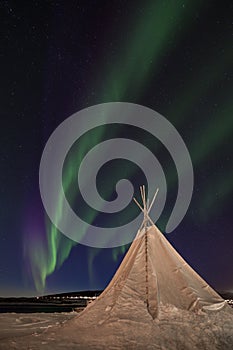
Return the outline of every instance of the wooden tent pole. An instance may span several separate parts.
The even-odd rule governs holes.
[[[159,189],[157,189],[151,202],[150,204],[148,199],[147,201],[146,198],[145,186],[143,185],[144,186],[140,186],[140,190],[142,201],[142,207],[139,203],[136,199],[137,198],[133,198],[135,203],[136,203],[143,213],[144,215],[143,221],[139,231],[144,227],[145,233],[144,237],[145,239],[145,269],[146,271],[145,276],[146,280],[145,283],[146,291],[145,289],[146,296],[145,301],[149,312],[150,314],[149,295],[149,287],[148,280],[149,276],[148,271],[148,224],[149,221],[153,226],[154,224],[150,217],[149,218],[149,213],[153,205]]]
[[[157,196],[159,190],[157,187],[157,189],[152,200],[148,210],[148,214],[149,214],[152,207]]]
[[[147,220],[148,222],[147,215],[146,194],[145,193],[145,186],[143,185],[141,192],[142,199],[143,203],[143,209],[144,217],[143,224],[145,232],[144,238],[145,240],[145,295],[145,300],[147,307],[148,310],[149,306],[149,297],[148,278],[148,241],[147,224]]]

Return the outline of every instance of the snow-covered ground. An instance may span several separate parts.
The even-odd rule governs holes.
[[[21,337],[28,335],[33,335],[35,336],[43,332],[49,328],[60,324],[71,319],[75,316],[77,316],[77,312],[73,312],[69,313],[17,313],[4,313],[0,314],[0,349],[3,341],[8,341],[11,339]]]
[[[150,316],[132,317],[128,314],[123,312],[121,318],[115,318],[113,309],[110,317],[106,318],[103,314],[103,322],[96,323],[91,312],[51,314],[0,314],[0,349],[4,350],[17,349],[35,350],[44,349],[48,350],[55,349],[141,349],[181,350],[183,349],[214,350],[233,350],[233,310],[227,305],[223,310],[216,312],[199,312],[197,313],[180,310],[172,306],[161,306],[158,319],[153,320]]]

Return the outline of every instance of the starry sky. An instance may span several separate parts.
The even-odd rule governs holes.
[[[190,153],[194,170],[194,190],[192,200],[186,216],[174,232],[165,235],[168,239],[189,264],[218,291],[233,291],[233,274],[232,196],[233,188],[232,151],[233,111],[232,95],[233,91],[232,73],[233,51],[232,43],[233,27],[232,17],[233,7],[232,1],[169,0],[127,1],[116,0],[108,1],[2,1],[0,3],[1,43],[1,95],[0,202],[0,296],[34,295],[92,289],[103,289],[111,278],[129,246],[122,246],[110,249],[91,248],[72,241],[58,231],[48,218],[41,201],[39,189],[39,168],[41,156],[47,140],[58,125],[72,114],[82,109],[99,103],[121,101],[134,103],[149,107],[166,117],[180,133]],[[177,192],[177,173],[171,158],[162,144],[143,131],[114,125],[99,127],[82,136],[70,153],[64,166],[64,182],[67,197],[76,212],[91,224],[101,227],[109,227],[117,222],[125,222],[138,213],[138,209],[132,206],[120,216],[113,217],[94,212],[83,201],[74,182],[74,175],[84,155],[96,144],[104,140],[119,137],[134,139],[146,145],[156,156],[163,166],[168,186],[168,194],[165,208],[157,224],[163,231],[169,217]],[[97,187],[104,199],[111,200],[115,198],[114,184],[120,179],[128,176],[134,186],[136,198],[139,192],[138,188],[145,179],[142,171],[131,162],[117,160],[108,163],[98,172]]]

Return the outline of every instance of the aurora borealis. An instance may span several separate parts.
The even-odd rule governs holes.
[[[91,248],[77,244],[60,233],[48,218],[41,202],[38,181],[40,158],[47,139],[58,125],[72,114],[84,108],[100,103],[118,101],[130,102],[149,107],[165,116],[175,127],[183,138],[190,153],[193,164],[195,180],[193,197],[187,214],[177,229],[167,237],[181,254],[211,285],[219,290],[233,290],[231,267],[233,263],[233,239],[232,235],[231,200],[233,188],[232,155],[233,110],[232,97],[232,64],[233,60],[232,39],[233,30],[231,14],[233,7],[231,1],[226,1],[222,6],[211,1],[178,0],[140,1],[72,1],[66,2],[59,1],[20,3],[13,1],[4,1],[0,4],[3,28],[4,43],[2,84],[3,88],[2,101],[1,194],[1,214],[0,295],[20,295],[104,288],[127,250],[127,246],[110,249]],[[174,203],[177,189],[177,176],[174,164],[162,144],[145,133],[135,129],[114,125],[111,129],[107,126],[97,128],[82,137],[68,155],[63,173],[63,184],[69,201],[77,212],[89,222],[97,226],[113,225],[139,213],[134,206],[126,213],[110,220],[106,215],[97,213],[84,204],[76,186],[76,169],[90,148],[102,141],[116,137],[125,137],[140,141],[154,152],[163,166],[168,185],[168,195],[166,205],[158,224],[160,228],[164,229]],[[123,175],[130,178],[135,186],[136,195],[139,187],[144,179],[143,174],[131,164],[110,162],[102,169],[97,177],[98,189],[105,200],[114,199],[114,185]],[[62,214],[62,198],[58,196],[56,204],[58,219]],[[80,226],[80,234],[85,235]]]

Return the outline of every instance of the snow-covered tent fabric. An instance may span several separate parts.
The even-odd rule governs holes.
[[[114,310],[114,315],[119,314],[119,318],[122,313],[127,314],[134,309],[143,308],[154,318],[158,316],[160,305],[172,305],[180,309],[191,311],[196,311],[200,309],[217,309],[221,308],[225,305],[225,301],[193,270],[177,252],[154,224],[145,230],[139,231],[136,237],[117,271],[108,286],[95,302],[91,304],[86,308],[85,313],[99,313],[101,319],[109,316]]]

